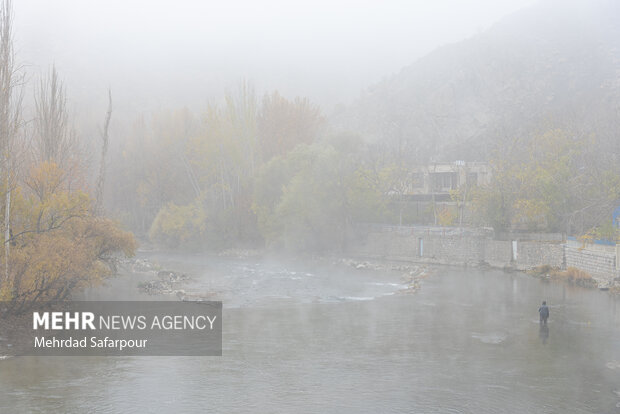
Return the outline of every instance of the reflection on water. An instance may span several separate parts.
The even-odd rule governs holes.
[[[545,343],[546,344],[549,337],[549,326],[545,323],[541,323],[540,326],[539,336],[544,346]]]
[[[420,291],[412,295],[398,294],[403,282],[399,273],[364,271],[329,265],[309,265],[167,256],[159,258],[167,267],[191,272],[195,280],[185,289],[210,290],[224,301],[224,357],[53,358],[17,358],[0,361],[0,412],[12,412],[180,412],[375,413],[380,412],[461,413],[615,413],[620,399],[620,319],[614,300],[604,293],[539,282],[527,276],[493,271],[440,269],[424,281]],[[104,294],[128,295],[130,282],[120,278],[110,288],[87,293],[93,298]],[[553,318],[546,327],[538,324],[538,306],[544,298],[552,307]]]

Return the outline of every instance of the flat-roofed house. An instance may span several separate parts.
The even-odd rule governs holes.
[[[399,190],[391,193],[399,207],[399,223],[420,224],[439,224],[447,222],[453,225],[462,225],[468,222],[467,200],[469,191],[474,187],[489,184],[491,179],[490,166],[485,162],[474,162],[457,161],[453,162],[435,162],[422,166],[413,166],[404,180],[400,183]]]
[[[435,201],[451,201],[450,191],[465,187],[470,187],[489,184],[491,176],[489,165],[485,162],[473,162],[457,161],[455,162],[438,162],[423,166],[417,166],[413,167],[407,180],[406,189],[404,193],[407,199],[414,201],[428,201],[432,200],[434,195]]]

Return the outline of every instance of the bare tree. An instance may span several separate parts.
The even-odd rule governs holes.
[[[20,75],[20,68],[16,65],[13,44],[13,29],[12,0],[1,0],[0,9],[0,150],[2,162],[2,168],[1,172],[3,181],[5,194],[3,198],[5,202],[4,211],[4,276],[5,282],[9,277],[9,263],[11,232],[10,220],[11,194],[14,178],[12,173],[13,163],[12,156],[14,142],[20,127],[21,111],[21,91],[17,91],[24,77]]]
[[[226,97],[227,111],[231,124],[236,130],[236,138],[243,149],[243,154],[249,167],[249,174],[254,175],[257,162],[257,138],[256,123],[258,111],[258,104],[255,91],[253,85],[249,82],[245,80],[239,84],[237,94],[228,93]]]
[[[109,137],[108,133],[112,112],[112,103],[111,90],[108,90],[108,108],[104,122],[103,130],[101,135],[102,139],[102,144],[100,168],[96,186],[96,202],[95,211],[100,214],[103,204],[103,196],[105,176],[105,158],[107,153]]]
[[[52,67],[48,75],[41,80],[35,95],[35,108],[36,112],[34,145],[35,157],[39,162],[50,161],[54,162],[64,169],[68,169],[69,160],[77,150],[76,136],[68,125],[68,114],[66,108],[66,94],[63,83],[59,80],[56,68]]]

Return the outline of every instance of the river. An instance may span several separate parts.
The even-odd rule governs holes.
[[[223,357],[21,357],[0,361],[0,413],[62,412],[145,413],[293,413],[620,413],[620,305],[607,293],[540,281],[524,274],[488,270],[441,267],[432,269],[415,294],[399,294],[404,287],[402,272],[365,270],[321,262],[302,262],[141,253],[165,267],[188,272],[193,278],[183,289],[213,293],[224,305]],[[111,281],[108,286],[85,291],[84,299],[149,299],[135,288],[140,276],[125,275]],[[552,312],[547,329],[539,328],[537,308],[546,299]]]

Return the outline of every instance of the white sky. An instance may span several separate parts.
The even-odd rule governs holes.
[[[67,82],[70,99],[80,105],[86,100],[104,97],[106,88],[111,85],[116,101],[129,108],[140,110],[156,107],[200,106],[221,96],[226,88],[233,88],[243,78],[252,81],[259,92],[277,89],[287,96],[304,95],[326,107],[355,98],[362,89],[399,70],[440,45],[465,39],[487,28],[503,16],[531,4],[535,0],[491,0],[327,1],[323,0],[303,1],[265,0],[261,1],[121,0],[14,0],[15,26],[19,58],[29,65],[28,72],[35,78],[55,62],[62,78]]]

